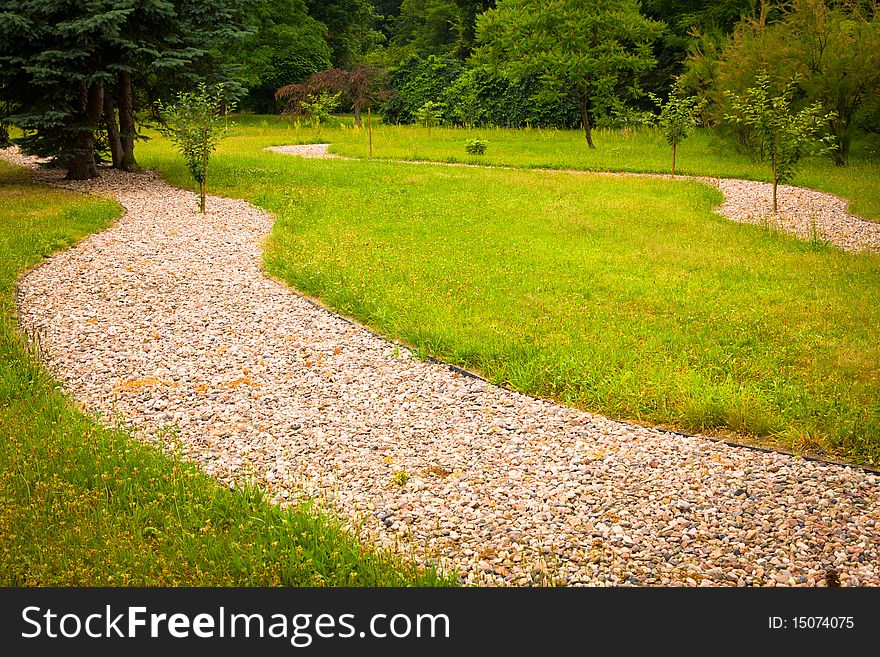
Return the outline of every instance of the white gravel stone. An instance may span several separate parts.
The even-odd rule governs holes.
[[[268,147],[264,150],[315,159],[348,159],[328,152],[329,144],[300,144],[298,145],[285,145]]]
[[[244,201],[209,197],[207,215],[197,215],[195,195],[166,185],[154,173],[128,174],[106,170],[95,180],[55,185],[116,198],[126,209],[117,223],[29,271],[20,281],[18,305],[22,327],[40,339],[49,366],[74,398],[103,419],[123,417],[138,438],[179,445],[189,459],[232,488],[249,481],[263,486],[280,505],[312,498],[331,506],[362,537],[425,564],[459,571],[462,583],[477,585],[686,585],[821,585],[832,568],[843,585],[880,585],[878,558],[880,476],[862,470],[747,449],[627,424],[513,392],[414,357],[410,352],[306,300],[261,271],[262,248],[272,218]],[[6,159],[29,161],[6,151]]]
[[[718,211],[722,216],[735,221],[757,224],[776,230],[793,234],[807,240],[827,241],[845,250],[880,252],[880,223],[866,220],[847,213],[847,202],[834,195],[809,189],[785,185],[778,186],[778,214],[772,212],[772,184],[734,179],[700,179],[715,185],[723,192],[725,199]]]

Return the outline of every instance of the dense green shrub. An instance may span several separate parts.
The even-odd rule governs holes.
[[[389,72],[389,83],[394,92],[380,110],[386,123],[415,123],[418,110],[428,102],[441,102],[445,92],[462,73],[462,63],[453,57],[443,57],[431,56],[426,59],[411,56],[399,67]]]
[[[515,81],[493,73],[486,67],[476,67],[467,70],[447,89],[444,98],[447,109],[447,119],[454,124],[466,126],[483,125],[516,128],[531,126],[566,128],[576,128],[580,126],[580,119],[576,106],[565,98],[550,102],[539,95],[543,85],[534,76]]]
[[[487,71],[481,68],[473,68],[464,71],[453,84],[447,90],[444,97],[447,107],[447,119],[455,125],[466,126],[475,126],[490,124],[490,117],[494,116],[498,99],[502,97],[507,88],[507,82],[492,75]]]
[[[465,148],[468,153],[474,155],[484,155],[488,145],[488,141],[486,140],[476,138],[465,141]]]
[[[436,102],[446,106],[445,118],[449,123],[462,126],[486,125],[515,128],[530,126],[565,128],[576,128],[580,126],[580,119],[576,106],[566,98],[552,101],[538,97],[543,87],[535,76],[514,81],[493,73],[486,67],[480,66],[464,69],[459,61],[452,58],[431,56],[424,60],[414,56],[389,73],[389,81],[394,92],[381,108],[386,123],[412,123],[417,121],[417,112],[426,102]]]
[[[326,91],[322,91],[308,96],[300,102],[301,113],[308,118],[312,126],[317,128],[332,118],[332,112],[338,109],[341,93],[332,94]]]

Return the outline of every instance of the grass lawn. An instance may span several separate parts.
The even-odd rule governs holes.
[[[28,349],[14,322],[14,287],[17,274],[40,259],[109,224],[121,211],[115,203],[26,183],[23,170],[0,164],[0,447],[0,586],[104,586],[344,585],[393,586],[449,584],[432,573],[420,573],[406,563],[363,547],[335,522],[304,507],[285,511],[269,503],[255,490],[230,491],[191,467],[117,431],[105,430],[73,407]]]
[[[216,155],[209,184],[211,193],[245,197],[278,216],[266,253],[266,268],[302,291],[423,352],[483,373],[492,381],[610,415],[692,431],[706,431],[831,455],[864,464],[880,465],[880,255],[852,255],[722,219],[711,211],[721,194],[698,183],[533,171],[474,169],[361,161],[308,160],[260,151],[265,145],[325,140],[338,145],[336,151],[357,155],[366,137],[351,129],[296,130],[266,117],[246,117]],[[485,162],[562,167],[579,165],[575,157],[600,158],[604,168],[665,170],[666,152],[648,138],[598,137],[594,155],[573,134],[506,131],[491,139]],[[189,187],[184,166],[168,142],[158,139],[140,146],[140,163],[160,170],[173,183]],[[751,165],[713,153],[700,159],[681,151],[683,172],[746,175]],[[430,145],[408,156],[467,159],[462,142],[471,132],[433,130]],[[878,191],[860,186],[877,167],[867,163],[846,170],[867,208]],[[378,153],[399,157],[388,144],[393,134],[403,143],[420,128],[392,128],[375,136]],[[610,153],[615,143],[621,148],[618,161]],[[808,164],[818,177],[822,162]]]
[[[595,149],[587,149],[582,131],[487,129],[432,128],[430,138],[422,126],[378,125],[373,130],[374,157],[380,159],[424,160],[541,168],[669,173],[671,152],[659,131],[647,128],[632,136],[613,130],[597,130],[594,135]],[[875,137],[854,144],[850,166],[841,168],[833,165],[829,158],[805,158],[793,183],[839,195],[851,202],[850,212],[880,222],[880,138]],[[739,153],[715,131],[701,130],[678,146],[677,173],[770,181],[770,165],[752,162]],[[369,150],[366,130],[352,130],[349,118],[333,121],[333,127],[290,129],[275,117],[244,115],[235,119],[249,134],[274,137],[277,144],[331,141],[331,152],[350,157],[367,158]],[[490,143],[484,156],[472,156],[465,151],[465,141],[472,138],[486,139]],[[348,129],[338,130],[340,122]]]

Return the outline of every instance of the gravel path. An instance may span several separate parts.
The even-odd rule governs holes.
[[[726,218],[734,221],[757,224],[781,231],[791,233],[808,240],[816,239],[829,242],[845,250],[880,252],[880,223],[869,221],[847,213],[847,201],[831,194],[783,184],[778,187],[778,213],[772,213],[772,184],[736,179],[689,176],[676,176],[674,180],[695,180],[720,188],[726,200],[716,210]],[[328,152],[329,144],[305,144],[268,147],[269,151],[311,158],[326,158],[349,159]],[[595,175],[634,176],[673,179],[671,175],[606,172],[588,172]],[[483,166],[459,163],[419,161],[404,161],[410,164],[430,164],[450,166]],[[574,173],[586,173],[580,170],[565,170]]]
[[[53,257],[21,279],[18,299],[22,325],[39,336],[51,369],[83,406],[111,417],[117,413],[141,438],[177,442],[204,470],[232,486],[254,480],[282,504],[309,496],[327,502],[364,537],[423,562],[459,569],[464,583],[487,585],[824,585],[828,576],[846,585],[879,585],[880,476],[857,469],[797,459],[626,424],[512,392],[417,359],[407,351],[311,303],[261,271],[261,245],[271,227],[271,217],[243,201],[210,197],[207,215],[197,216],[194,194],[167,186],[153,173],[134,175],[105,170],[98,180],[57,185],[117,198],[127,211],[114,226]]]

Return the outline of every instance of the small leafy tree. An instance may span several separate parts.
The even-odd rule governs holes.
[[[319,128],[322,124],[330,119],[333,111],[338,108],[341,93],[332,93],[325,91],[315,94],[310,94],[300,102],[301,113],[309,119],[313,127]]]
[[[662,131],[667,142],[672,148],[671,174],[675,176],[677,146],[689,136],[699,124],[701,113],[706,100],[693,96],[687,96],[680,87],[675,85],[665,103],[654,94],[649,94],[660,111],[659,115],[656,120],[657,125]]]
[[[304,116],[309,120],[313,127],[319,128],[322,123],[330,119],[332,113],[339,105],[342,92],[330,92],[327,88],[315,87],[308,82],[301,84],[293,84],[280,88],[275,94],[277,102],[285,104],[280,116],[289,118],[299,116]]]
[[[179,92],[173,103],[165,104],[158,100],[157,105],[160,122],[159,131],[174,143],[184,157],[188,169],[193,179],[199,186],[200,200],[199,209],[201,213],[205,213],[206,186],[209,158],[221,139],[226,136],[233,125],[228,119],[228,114],[233,108],[235,104],[225,101],[223,85],[219,85],[210,92],[202,82],[195,92]]]
[[[416,116],[418,121],[428,129],[428,136],[430,136],[431,127],[438,125],[442,122],[444,110],[443,104],[431,101],[428,101],[417,110]]]
[[[747,89],[742,97],[728,92],[731,108],[736,113],[726,115],[725,120],[752,127],[752,139],[760,140],[759,149],[772,164],[773,212],[777,212],[777,183],[791,180],[798,162],[805,153],[819,154],[827,152],[834,148],[832,136],[819,136],[822,127],[834,118],[832,113],[824,114],[820,103],[813,103],[795,114],[792,109],[792,102],[798,86],[798,78],[791,79],[779,95],[772,94],[770,78],[766,73],[756,76],[756,85]]]

